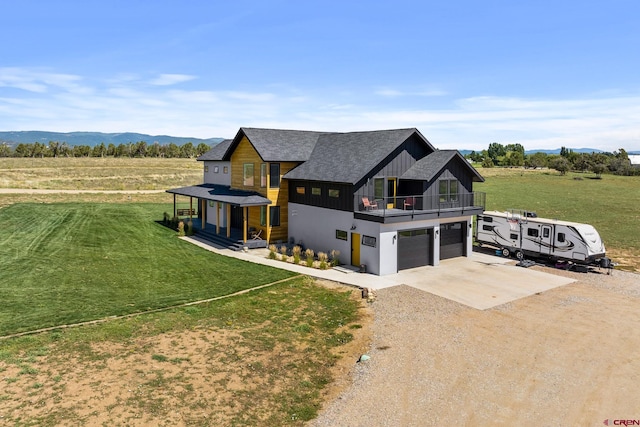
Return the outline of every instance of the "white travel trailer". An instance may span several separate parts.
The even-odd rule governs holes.
[[[606,257],[604,244],[595,228],[587,224],[540,218],[534,212],[512,210],[507,212],[487,211],[477,217],[476,240],[481,245],[485,244],[499,249],[505,257],[515,255],[519,260],[525,256],[546,258],[552,261],[568,261],[579,264],[591,264],[609,268],[611,264],[610,260]]]

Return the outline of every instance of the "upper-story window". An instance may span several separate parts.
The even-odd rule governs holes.
[[[448,180],[444,179],[439,181],[439,201],[442,203],[453,201],[458,201],[458,181],[454,179],[455,180]]]
[[[279,188],[280,186],[280,164],[278,163],[270,163],[270,176],[269,187],[272,188]]]
[[[384,199],[384,178],[374,178],[374,198],[377,199]]]
[[[215,173],[219,173],[219,166],[214,166],[214,168],[213,172]]]
[[[265,187],[267,186],[267,164],[263,162],[260,166],[260,186],[264,188]]]
[[[254,186],[254,167],[253,163],[245,163],[243,166],[243,185],[246,186]]]
[[[205,165],[204,169],[205,173],[208,173],[209,171],[209,166],[207,165]]]
[[[223,172],[224,174],[228,174],[228,166],[224,166],[223,168]]]

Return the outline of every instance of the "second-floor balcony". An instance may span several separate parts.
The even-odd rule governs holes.
[[[435,196],[426,196],[418,195],[377,198],[370,196],[356,196],[354,202],[356,218],[379,222],[402,222],[408,219],[428,219],[440,217],[451,217],[483,213],[485,206],[486,196],[484,192],[466,193]]]

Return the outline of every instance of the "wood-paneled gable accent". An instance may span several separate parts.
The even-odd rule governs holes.
[[[266,189],[260,187],[260,164],[264,162],[253,146],[245,136],[242,139],[234,151],[231,156],[231,187],[238,189],[258,192],[266,197]],[[253,164],[254,166],[254,186],[244,186],[243,178],[244,172],[244,164],[248,163]]]
[[[231,155],[231,187],[242,190],[255,191],[268,198],[271,202],[271,206],[280,206],[280,225],[272,227],[268,225],[271,221],[269,209],[267,211],[267,226],[260,226],[260,207],[249,207],[248,212],[248,226],[262,231],[262,235],[269,243],[281,240],[286,242],[288,238],[288,201],[289,185],[287,180],[281,177],[300,164],[296,162],[280,162],[280,188],[270,188],[270,163],[266,163],[258,153],[245,135]],[[244,186],[244,166],[248,163],[253,164],[254,174],[254,186]],[[261,164],[266,164],[267,178],[266,186],[261,186]]]

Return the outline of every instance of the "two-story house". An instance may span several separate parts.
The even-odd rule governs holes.
[[[358,266],[365,264],[368,272],[383,275],[423,265],[437,265],[441,259],[471,255],[473,216],[484,211],[484,193],[473,193],[473,182],[484,180],[456,150],[436,150],[417,129],[338,133],[246,128],[241,128],[234,139],[224,141],[198,159],[204,163],[205,177],[202,185],[172,189],[171,193],[197,199],[199,226],[224,237],[235,237],[248,247],[280,242],[293,242],[318,251],[340,250],[341,261]]]

